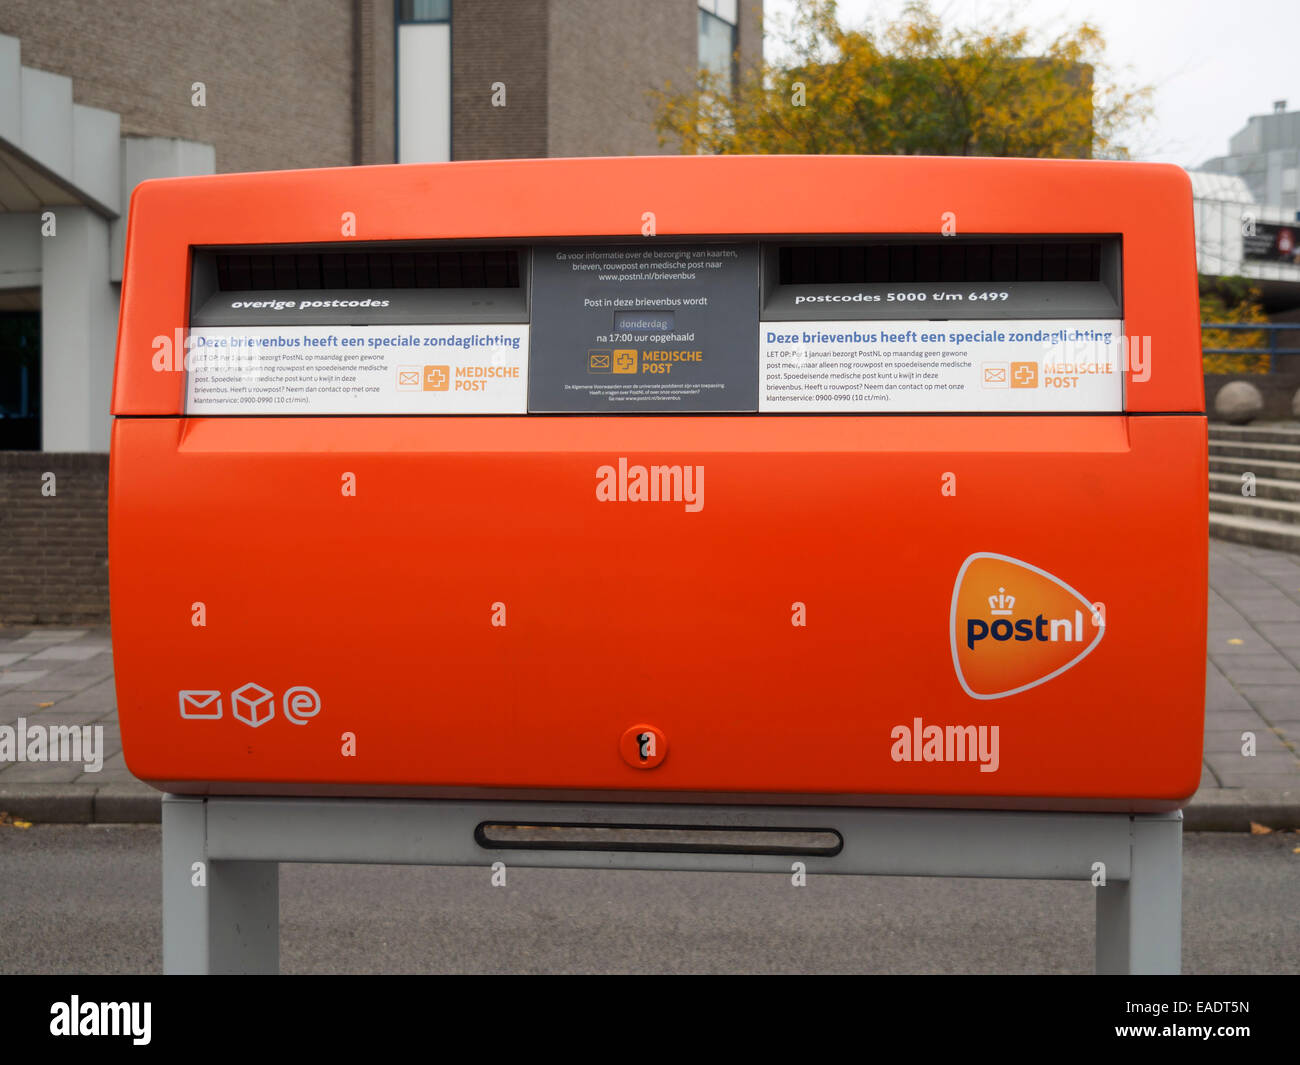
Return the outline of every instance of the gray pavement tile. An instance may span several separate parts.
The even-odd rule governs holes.
[[[1258,602],[1239,601],[1237,604],[1242,614],[1256,624],[1263,623],[1300,623],[1300,606],[1280,593],[1276,598]]]
[[[1237,688],[1257,709],[1272,705],[1283,708],[1300,704],[1300,694],[1293,685],[1260,684],[1262,685],[1239,683]]]
[[[83,629],[58,629],[36,628],[30,630],[27,634],[19,638],[15,643],[24,645],[35,644],[49,644],[64,643],[86,635],[91,630]]]
[[[99,647],[74,644],[59,644],[39,651],[32,655],[30,660],[35,661],[55,660],[60,661],[84,661],[104,653]]]
[[[1294,671],[1294,665],[1279,651],[1270,651],[1262,653],[1225,656],[1222,665],[1217,667],[1223,673],[1228,676],[1232,675],[1231,671],[1239,671],[1255,669],[1289,669]]]
[[[1300,706],[1292,705],[1271,705],[1260,708],[1260,712],[1271,724],[1284,730],[1288,728],[1295,730],[1300,724]]]
[[[1280,648],[1300,648],[1300,622],[1260,622],[1256,627],[1257,631],[1275,647]]]
[[[1267,668],[1227,666],[1225,673],[1239,691],[1245,693],[1247,688],[1255,689],[1266,688],[1300,688],[1300,672],[1287,663],[1285,668],[1265,669]],[[1300,699],[1300,690],[1294,696]]]
[[[122,764],[110,769],[107,765],[98,773],[84,773],[75,778],[72,783],[97,787],[116,786],[133,783],[140,783]]]
[[[13,720],[5,723],[13,725],[19,717],[30,726],[40,725],[44,727],[74,725],[98,725],[107,729],[109,723],[98,719],[104,716],[84,712],[66,713],[55,709],[21,713]],[[116,730],[116,721],[111,723]]]
[[[1239,729],[1268,729],[1268,724],[1255,709],[1247,710],[1218,710],[1207,714],[1206,721],[1207,729],[1220,730]]]
[[[1206,690],[1206,709],[1207,715],[1211,713],[1239,711],[1252,709],[1250,703],[1238,692],[1230,687]]]
[[[1300,772],[1300,761],[1294,753],[1285,749],[1266,751],[1260,750],[1254,757],[1243,757],[1240,753],[1220,752],[1206,752],[1204,761],[1220,775],[1224,770],[1235,771],[1251,770],[1272,771],[1295,770]],[[1257,732],[1257,737],[1262,734]]]
[[[0,709],[11,707],[28,708],[37,707],[40,703],[51,702],[55,703],[70,697],[69,693],[27,689],[11,690],[0,690]]]
[[[18,652],[16,653],[0,653],[0,669],[7,669],[19,662],[30,657],[28,654]]]
[[[0,671],[0,689],[23,686],[33,683],[48,674],[49,670],[9,670]]]
[[[55,704],[60,709],[116,714],[115,688],[113,678],[109,677],[92,686],[74,694],[68,695]]]
[[[98,649],[102,653],[111,653],[112,649],[112,642],[110,637],[102,634],[97,634],[73,641],[71,645],[80,648],[88,648],[93,647]]]
[[[85,771],[82,764],[35,762],[0,763],[0,787],[9,787],[19,783],[71,783]]]
[[[1293,772],[1271,772],[1265,773],[1236,772],[1219,774],[1220,784],[1226,788],[1279,789],[1294,789],[1297,785],[1297,774]],[[0,775],[0,783],[5,778]]]
[[[1240,757],[1243,745],[1242,734],[1247,731],[1254,732],[1257,754],[1270,753],[1290,754],[1280,737],[1270,730],[1266,729],[1258,730],[1234,729],[1232,730],[1206,730],[1204,737],[1204,750],[1206,755],[1215,754],[1234,754]]]
[[[1244,628],[1216,633],[1211,633],[1208,640],[1210,656],[1220,661],[1230,656],[1266,653],[1277,649],[1260,634],[1249,628]]]
[[[113,677],[113,672],[111,668],[97,668],[88,670],[79,668],[73,671],[62,671],[52,680],[47,685],[52,689],[61,689],[71,693],[79,694],[103,683]]]
[[[123,753],[120,751],[104,759],[103,767],[99,775],[107,778],[110,773],[114,774],[113,779],[134,779],[127,768]]]
[[[94,678],[79,676],[60,670],[51,670],[42,672],[26,683],[18,686],[18,690],[26,691],[36,689],[52,692],[73,693],[78,692],[98,681]]]

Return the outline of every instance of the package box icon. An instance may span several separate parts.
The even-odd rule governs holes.
[[[259,727],[272,719],[275,713],[274,696],[273,692],[251,682],[232,692],[233,716],[254,728]]]

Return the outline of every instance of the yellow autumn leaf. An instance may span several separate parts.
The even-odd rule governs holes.
[[[27,821],[14,819],[12,823],[15,828],[22,829],[28,829],[32,827],[32,823]]]
[[[1252,821],[1250,824],[1250,832],[1254,835],[1263,835],[1272,833],[1273,829],[1262,824]]]

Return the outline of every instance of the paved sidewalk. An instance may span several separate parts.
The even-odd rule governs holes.
[[[1300,827],[1300,555],[1211,540],[1205,751],[1201,788],[1185,812],[1187,829],[1245,830],[1253,820],[1277,829]],[[30,724],[104,726],[104,760],[101,772],[88,774],[79,763],[0,763],[0,811],[38,821],[158,821],[160,793],[132,778],[125,765],[117,719],[109,630],[102,628],[0,628],[0,725],[14,724],[20,716]],[[1243,732],[1254,732],[1257,752],[1251,758],[1242,754]]]

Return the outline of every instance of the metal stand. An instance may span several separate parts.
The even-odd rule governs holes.
[[[808,877],[822,874],[981,877],[1092,881],[1104,862],[1105,886],[1096,887],[1096,968],[1099,973],[1178,974],[1181,962],[1181,813],[1146,815],[797,807],[710,806],[430,800],[416,801],[252,798],[196,798],[165,795],[163,802],[163,957],[165,973],[265,973],[279,970],[278,862],[315,862],[492,866],[687,871],[791,873],[792,861],[803,861]],[[557,847],[493,836],[496,846],[479,830],[484,824],[587,826],[587,840]],[[843,845],[800,848],[770,833],[818,833]],[[720,832],[747,833],[715,847],[691,841]],[[608,842],[631,829],[640,843]]]

